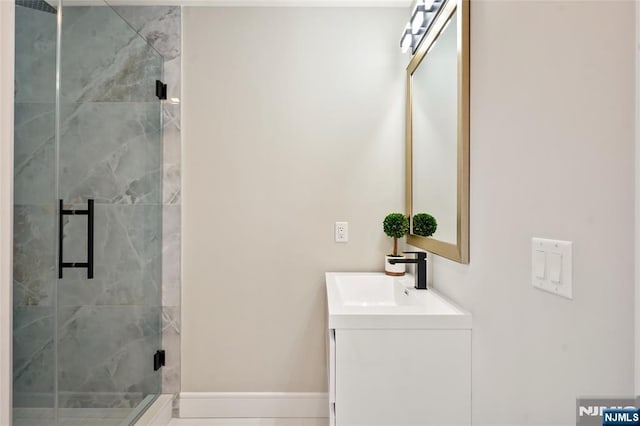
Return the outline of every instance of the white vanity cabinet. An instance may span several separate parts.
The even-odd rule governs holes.
[[[330,336],[330,405],[332,426],[440,426],[451,425],[462,426],[471,424],[471,330],[379,329],[333,329],[328,331]]]
[[[328,333],[330,426],[466,426],[471,424],[471,315],[431,290],[415,290],[391,278],[380,278],[389,281],[391,286],[400,286],[400,291],[394,291],[387,302],[380,295],[355,294],[352,287],[347,285],[355,280],[344,280],[342,285],[327,274],[327,285],[329,304],[329,326]],[[414,301],[403,300],[402,296],[417,297]],[[339,283],[330,289],[331,280]]]

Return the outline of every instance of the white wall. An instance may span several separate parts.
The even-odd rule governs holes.
[[[11,377],[12,365],[11,356],[12,340],[11,336],[12,326],[11,292],[12,288],[12,223],[13,201],[12,194],[13,178],[13,88],[14,80],[13,76],[14,50],[14,2],[10,1],[0,0],[0,65],[0,122],[0,424],[5,425],[11,424]]]
[[[470,265],[463,266],[438,258],[434,263],[435,286],[473,312],[473,425],[574,425],[576,396],[632,395],[634,378],[634,2],[589,2],[530,2],[474,1],[471,10],[471,182]],[[573,241],[573,302],[536,290],[530,286],[530,238],[535,236]]]
[[[184,8],[184,106],[183,302],[182,391],[260,391],[305,392],[326,390],[325,351],[326,308],[323,272],[334,270],[383,270],[383,256],[392,245],[382,232],[382,220],[387,213],[404,209],[404,58],[398,49],[399,36],[407,17],[407,8]],[[350,243],[337,245],[333,240],[333,225],[338,220],[350,221]]]

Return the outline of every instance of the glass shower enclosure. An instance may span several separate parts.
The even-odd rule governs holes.
[[[15,425],[108,425],[131,424],[160,391],[161,326],[162,132],[161,104],[156,92],[156,81],[162,79],[163,58],[106,3],[94,0],[68,3],[39,0],[16,0],[14,191],[13,382],[13,416]]]

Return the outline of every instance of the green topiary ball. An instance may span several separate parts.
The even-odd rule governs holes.
[[[383,224],[383,228],[386,235],[393,238],[402,238],[408,233],[409,229],[409,221],[408,217],[400,213],[391,213],[384,218]]]
[[[437,228],[437,223],[436,219],[432,216],[426,213],[419,213],[413,216],[413,234],[421,236],[428,237],[434,234]]]

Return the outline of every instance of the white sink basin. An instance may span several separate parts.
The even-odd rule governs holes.
[[[397,277],[388,276],[383,273],[347,273],[327,272],[326,278],[329,318],[329,328],[337,329],[341,328],[360,329],[372,328],[379,329],[471,329],[471,315],[432,289],[426,290],[415,290],[413,276]]]

